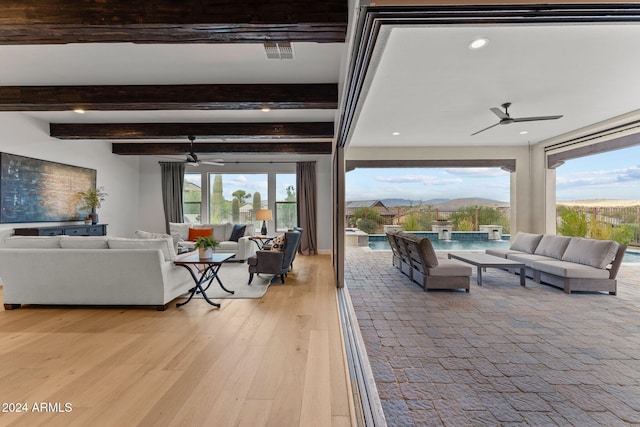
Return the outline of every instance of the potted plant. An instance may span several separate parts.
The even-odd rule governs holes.
[[[207,236],[205,237],[201,236],[196,239],[195,246],[199,251],[199,255],[201,259],[210,258],[212,257],[213,252],[218,245],[218,241],[214,240],[212,236]]]
[[[90,220],[92,224],[97,224],[99,219],[96,209],[101,207],[101,203],[105,200],[108,194],[104,191],[104,187],[99,187],[97,188],[91,188],[81,193],[82,203],[81,210],[91,210],[91,213],[86,217],[85,221],[87,222]]]

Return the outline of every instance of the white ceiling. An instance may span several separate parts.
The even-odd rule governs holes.
[[[0,86],[55,85],[134,85],[171,84],[334,83],[338,81],[340,62],[344,53],[344,44],[321,43],[293,43],[294,60],[267,60],[263,44],[141,44],[119,43],[115,44],[89,44],[0,46]],[[334,120],[336,112],[332,110],[273,110],[267,113],[258,110],[244,111],[164,111],[87,111],[83,116],[70,111],[52,112],[4,113],[0,114],[20,114],[33,119],[49,122],[80,123],[101,123],[206,122],[325,122]]]
[[[379,37],[358,107],[359,112],[350,140],[349,147],[515,145],[535,143],[631,112],[637,113],[640,108],[640,58],[638,44],[640,37],[640,25],[609,25],[560,25],[400,27],[385,26]],[[498,122],[499,118],[488,109],[499,106],[505,102],[513,102],[509,112],[514,117],[549,115],[565,115],[560,120],[520,123],[496,127],[474,136],[470,134]],[[490,41],[484,48],[472,51],[467,46],[476,37],[486,37]]]

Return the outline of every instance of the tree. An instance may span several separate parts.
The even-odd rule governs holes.
[[[251,219],[255,219],[255,217],[257,210],[262,209],[261,196],[260,192],[255,191],[253,195],[253,213],[252,211],[253,218]]]
[[[587,234],[587,222],[585,214],[573,208],[562,208],[560,215],[560,223],[557,228],[560,235],[568,236],[585,237]]]
[[[239,222],[240,214],[240,201],[236,196],[232,201],[232,220],[235,224]]]
[[[243,204],[245,203],[245,199],[247,199],[251,197],[251,193],[247,193],[243,190],[237,190],[232,193],[232,196],[238,199],[241,204]]]
[[[224,200],[223,195],[223,188],[222,177],[220,174],[216,174],[214,178],[214,182],[212,191],[211,214],[211,221],[214,223],[221,223],[223,216],[223,204]]]

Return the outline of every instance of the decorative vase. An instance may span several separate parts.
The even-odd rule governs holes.
[[[213,252],[212,248],[208,248],[204,249],[203,248],[199,248],[199,258],[202,259],[207,259],[212,257],[213,253]]]
[[[94,207],[89,215],[89,218],[91,218],[91,224],[94,225],[98,224],[99,218],[98,214],[96,212],[96,208]]]

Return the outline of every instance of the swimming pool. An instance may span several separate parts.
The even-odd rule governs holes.
[[[415,233],[419,238],[429,237],[435,250],[442,251],[469,250],[484,250],[492,248],[499,249],[509,249],[509,236],[503,236],[503,240],[488,240],[485,233],[477,233],[481,236],[476,236],[472,233],[459,236],[454,232],[452,236],[454,239],[449,241],[437,239],[437,235],[430,235],[434,233]],[[390,250],[388,241],[385,235],[369,235],[369,247],[373,250]],[[622,263],[640,263],[640,251],[633,250],[626,252]],[[481,239],[482,235],[484,235],[485,239]]]
[[[435,250],[449,251],[462,250],[483,250],[491,248],[502,249],[509,249],[509,236],[503,236],[503,240],[488,240],[488,236],[486,232],[467,232],[461,233],[453,231],[451,240],[438,240],[437,233],[429,232],[418,232],[413,233],[420,238],[426,237],[430,239]],[[374,250],[390,250],[386,235],[369,235],[369,247]]]

